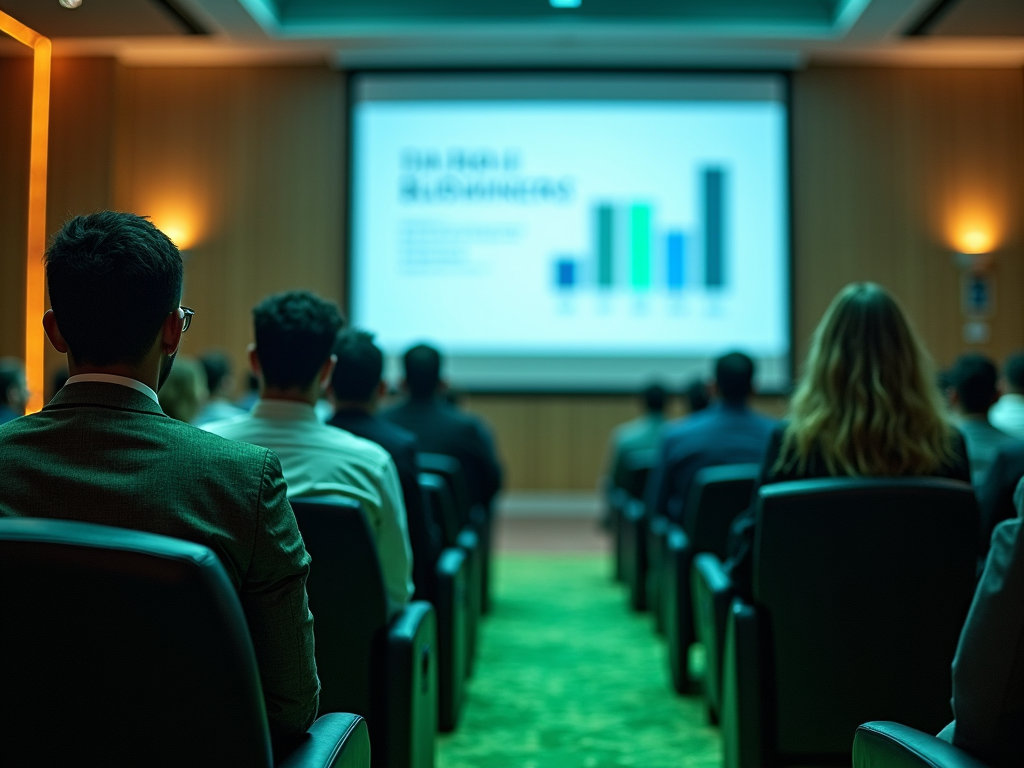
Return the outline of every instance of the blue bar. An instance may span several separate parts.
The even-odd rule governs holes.
[[[703,172],[705,268],[705,286],[718,288],[724,286],[724,225],[725,213],[724,208],[725,186],[726,182],[724,168],[705,168]]]
[[[667,236],[667,282],[669,289],[674,290],[683,289],[685,282],[685,264],[684,260],[685,246],[684,237],[681,232],[669,232]]]
[[[571,288],[576,284],[576,265],[575,261],[568,259],[561,259],[556,262],[556,280],[558,287],[562,289]]]

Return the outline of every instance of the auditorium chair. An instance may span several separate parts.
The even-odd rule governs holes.
[[[964,751],[928,733],[894,722],[879,721],[866,723],[858,727],[853,743],[852,768],[989,768],[986,764]]]
[[[458,547],[445,547],[437,562],[435,582],[432,586],[431,599],[437,615],[438,659],[438,715],[439,731],[450,732],[457,727],[461,711],[468,661],[468,618],[471,610],[468,591],[468,562],[466,552]],[[438,522],[441,518],[437,496],[424,487],[424,495],[428,513]],[[425,484],[439,484],[444,488],[443,479],[425,474]]]
[[[728,610],[724,645],[719,645],[715,623],[705,626],[702,612],[699,633],[708,648],[722,647],[721,719],[725,768],[753,768],[765,765],[849,763],[850,738],[859,724],[875,719],[891,719],[935,733],[949,722],[950,667],[975,587],[978,511],[973,489],[965,482],[930,479],[820,479],[770,485],[760,490],[756,510],[752,602],[735,596]],[[705,555],[704,569],[721,590],[728,580],[713,556]],[[694,595],[706,595],[697,579]]]
[[[0,521],[0,766],[102,765],[116,768],[202,766],[268,768],[275,766],[258,668],[246,621],[236,591],[216,555],[205,546],[154,534],[77,522],[23,518]],[[358,715],[335,713],[319,717],[291,754],[278,758],[278,768],[368,768],[371,762],[367,725]]]
[[[617,535],[616,552],[621,564],[618,568],[627,587],[629,603],[634,611],[644,611],[648,609],[647,592],[648,550],[648,521],[643,500],[648,477],[658,456],[655,449],[629,452],[624,459],[625,467],[625,482],[622,489],[625,493],[621,508],[615,516],[618,522],[616,527]]]
[[[456,505],[447,482],[442,476],[427,472],[420,472],[419,481],[431,508],[437,515],[436,519],[444,537],[446,548],[458,548],[465,553],[466,608],[465,615],[465,677],[471,676],[475,658],[480,619],[480,585],[481,557],[479,541],[474,531],[461,525]]]
[[[674,689],[681,694],[689,691],[688,653],[695,639],[690,579],[692,560],[696,553],[709,552],[724,560],[730,526],[734,518],[750,505],[753,490],[759,471],[758,464],[736,464],[703,468],[696,473],[683,514],[682,525],[667,524],[663,539],[657,539],[655,544],[661,553],[661,612],[667,641],[669,666]]]
[[[351,711],[366,718],[374,747],[373,764],[382,768],[433,768],[437,727],[437,650],[435,610],[427,601],[412,601],[391,619],[374,536],[358,501],[332,496],[291,499],[291,504],[312,563],[307,585],[310,609],[315,619],[316,654],[321,685],[320,704],[322,711]]]
[[[442,454],[418,453],[418,463],[420,471],[433,473],[443,477],[448,485],[459,515],[461,527],[471,529],[477,537],[480,556],[480,566],[479,609],[481,614],[485,614],[489,611],[492,551],[493,516],[491,511],[483,505],[472,501],[465,469],[457,458]]]

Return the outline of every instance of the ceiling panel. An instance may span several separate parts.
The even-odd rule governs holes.
[[[75,9],[66,9],[56,0],[0,0],[0,9],[42,34],[51,38],[163,36],[176,36],[200,31],[171,4],[162,0],[83,0],[82,5]]]
[[[935,6],[931,17],[926,20],[918,34],[936,37],[1017,37],[1024,36],[1024,0],[945,0]]]
[[[361,24],[395,23],[509,21],[566,23],[575,20],[597,21],[602,20],[649,22],[656,20],[679,23],[795,23],[828,24],[834,19],[836,0],[679,0],[582,0],[580,7],[568,9],[553,8],[547,0],[378,0],[275,0],[280,19],[285,23]]]

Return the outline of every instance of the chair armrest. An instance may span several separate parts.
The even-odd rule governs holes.
[[[438,559],[436,569],[438,575],[453,578],[465,567],[466,554],[463,549],[455,547],[450,547],[444,549]]]
[[[868,722],[858,727],[853,744],[853,768],[987,768],[986,764],[962,750],[934,736],[901,724],[885,721]]]
[[[704,646],[707,662],[704,680],[704,690],[711,714],[717,717],[721,709],[721,677],[726,625],[730,606],[735,593],[731,580],[717,557],[708,553],[700,553],[694,557],[691,573],[691,584],[696,637]]]
[[[403,766],[432,765],[438,721],[437,714],[438,661],[436,616],[432,605],[424,601],[414,601],[406,606],[391,622],[388,629],[385,713],[383,729],[374,720],[374,733],[377,738],[377,761],[380,765]]]
[[[691,567],[694,554],[689,537],[682,528],[674,524],[669,524],[666,536],[663,590],[663,610],[670,671],[674,688],[680,694],[690,693],[689,649],[695,638],[693,620],[693,609],[691,583]]]
[[[733,600],[728,614],[721,681],[721,723],[724,768],[758,768],[771,762],[765,751],[764,713],[769,704],[762,678],[762,651],[765,640],[756,608],[737,597]]]
[[[357,715],[345,713],[330,713],[322,716],[314,722],[297,748],[286,758],[277,764],[277,768],[370,768],[370,742],[366,722]]]

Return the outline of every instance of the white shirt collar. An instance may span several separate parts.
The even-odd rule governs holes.
[[[83,374],[72,376],[66,381],[65,386],[77,383],[86,383],[95,382],[115,384],[134,389],[149,397],[154,402],[159,404],[158,394],[148,386],[137,380],[131,378],[109,374],[93,373],[95,374]]]
[[[321,423],[313,406],[308,403],[288,400],[272,399],[259,399],[250,412],[253,418]]]

